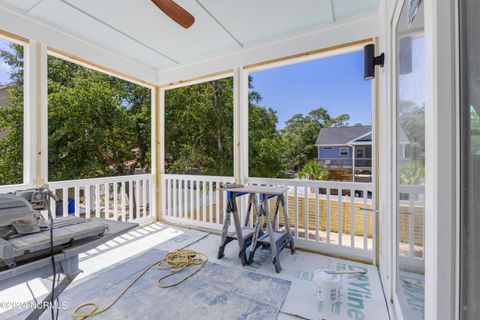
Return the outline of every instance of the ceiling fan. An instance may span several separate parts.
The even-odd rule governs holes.
[[[194,16],[187,11],[172,0],[151,0],[158,8],[174,21],[181,26],[186,29],[192,26],[195,21]]]

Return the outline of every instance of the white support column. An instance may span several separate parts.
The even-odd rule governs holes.
[[[243,70],[243,68],[239,70],[239,102],[240,106],[239,110],[240,114],[240,147],[239,149],[240,153],[239,157],[240,167],[240,176],[243,181],[249,177],[249,80],[248,71]]]
[[[243,141],[241,136],[242,128],[241,124],[242,120],[241,109],[241,89],[242,69],[237,67],[234,71],[233,80],[234,113],[233,118],[234,124],[233,128],[234,128],[234,176],[236,183],[242,183],[243,178],[241,174],[241,146]]]
[[[248,177],[248,74],[241,67],[234,69],[234,150],[234,177],[236,183],[244,183],[246,178]],[[245,217],[245,210],[247,203],[247,198],[242,197],[240,202],[239,209],[241,213],[241,219],[243,224]]]
[[[158,134],[159,130],[158,125],[159,121],[158,116],[158,105],[159,107],[158,94],[159,91],[157,87],[151,89],[151,156],[151,174],[153,175],[153,179],[151,181],[151,188],[149,191],[154,194],[150,197],[153,203],[150,204],[150,213],[156,216],[156,220],[160,220],[161,216],[160,210],[161,206],[160,205],[161,201],[160,199],[161,191],[159,167],[158,140]]]
[[[35,41],[31,41],[26,47],[25,56],[25,87],[24,99],[25,103],[24,122],[24,184],[39,186],[47,182],[48,178],[48,103],[47,70],[47,47],[44,45]]]
[[[23,113],[24,125],[23,152],[23,182],[27,185],[32,185],[36,175],[35,172],[35,145],[36,135],[35,126],[37,98],[36,84],[37,70],[35,60],[37,52],[37,44],[33,41],[26,45],[25,44],[24,61],[24,115]]]
[[[157,126],[157,141],[156,145],[157,163],[155,164],[158,168],[155,174],[157,183],[156,191],[158,200],[157,205],[157,220],[161,220],[162,214],[163,214],[162,209],[165,207],[164,204],[166,201],[165,195],[167,194],[161,189],[165,186],[162,185],[162,177],[165,173],[165,89],[157,87],[155,97],[156,95],[156,107],[157,109],[156,114],[158,119]]]

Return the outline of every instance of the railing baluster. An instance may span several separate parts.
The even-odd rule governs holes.
[[[289,187],[286,193],[285,206],[286,216],[289,220],[290,218],[290,213],[289,215],[290,210],[289,207],[290,199],[289,195],[290,191],[290,189]],[[286,220],[285,223],[285,230],[287,230],[286,226]],[[289,222],[290,227],[291,229],[291,225]],[[290,232],[291,234],[291,230],[288,230]],[[280,220],[279,218],[278,220]]]
[[[354,248],[355,246],[355,214],[355,189],[351,189],[350,192],[350,235],[351,247]]]
[[[184,209],[183,218],[188,219],[188,204],[189,206],[188,199],[188,180],[185,179],[183,182],[183,195]]]
[[[126,220],[126,207],[125,190],[125,181],[122,181],[121,184],[121,221],[125,222]]]
[[[134,219],[134,199],[133,193],[134,195],[134,184],[133,180],[129,180],[128,182],[129,188],[129,221],[133,221]]]
[[[95,186],[95,214],[98,219],[100,216],[100,186],[101,185],[97,184]]]
[[[200,201],[200,180],[196,180],[196,212],[196,220],[199,221],[200,221],[200,206],[201,208]]]
[[[172,216],[174,217],[178,217],[177,206],[177,179],[172,179],[172,204],[173,212]]]
[[[150,180],[148,179],[144,179],[145,188],[144,213],[146,217],[150,217],[151,211],[151,187]]]
[[[80,213],[79,200],[80,197],[79,188],[80,187],[76,186],[74,188],[74,208],[75,216],[80,217]]]
[[[110,217],[110,200],[109,195],[110,197],[110,192],[109,183],[105,183],[107,184],[104,184],[104,209],[105,219],[109,219]]]
[[[376,262],[376,224],[377,212],[375,207],[375,203],[373,201],[374,198],[372,198],[372,209],[374,209],[371,216],[372,218],[372,250],[371,254],[373,263],[375,264]]]
[[[57,217],[56,216],[56,202],[52,199],[49,200],[50,210],[53,218]],[[52,188],[49,189],[56,195],[56,189]]]
[[[207,214],[207,200],[206,187],[207,185],[205,181],[202,181],[202,219],[203,222],[206,222]]]
[[[213,223],[213,182],[211,181],[209,182],[208,193],[209,197],[208,199],[209,217],[209,222],[212,223]]]
[[[137,214],[137,218],[139,221],[144,218],[144,205],[143,207],[144,201],[144,186],[142,178],[135,181],[137,181],[138,192],[137,205],[138,209]]]
[[[113,216],[115,221],[118,221],[118,184],[119,183],[115,182],[113,184],[113,202],[114,202],[113,206],[114,210],[114,214]]]
[[[331,207],[330,196],[330,192],[331,194],[330,188],[327,188],[326,191],[327,192],[326,197],[326,239],[327,243],[330,243],[330,234],[331,224],[330,211]]]
[[[343,240],[343,214],[343,197],[342,193],[343,191],[342,189],[338,189],[337,209],[338,211],[338,243],[341,247]]]
[[[364,250],[368,250],[368,223],[369,211],[363,211],[363,248]],[[367,190],[363,190],[363,208],[368,209],[368,192]]]
[[[315,240],[318,241],[319,241],[319,227],[320,229],[319,222],[319,217],[320,214],[319,209],[319,190],[316,186],[315,191]]]
[[[308,188],[306,185],[304,188],[304,223],[305,235],[305,239],[308,240],[309,238],[309,221],[308,202]]]
[[[227,194],[226,192],[222,192],[222,213],[226,213],[227,209]]]
[[[220,224],[220,217],[221,213],[220,202],[220,192],[219,188],[220,184],[220,181],[216,181],[215,184],[215,189],[216,199],[215,203],[216,219],[215,223]]]
[[[190,179],[189,182],[189,212],[188,219],[193,220],[194,220],[194,181]]]
[[[179,179],[178,182],[178,212],[179,210],[178,215],[179,217],[184,218],[184,200],[182,199],[183,195],[183,180]]]
[[[171,195],[170,186],[170,180],[169,178],[165,178],[165,198],[164,203],[165,215],[167,216],[171,216],[171,200],[170,193]]]
[[[141,190],[139,189],[141,188],[140,184],[140,180],[136,179],[135,180],[135,208],[136,216],[135,218],[138,222],[139,221],[141,217],[140,212],[141,201],[140,194]]]
[[[85,212],[86,218],[90,218],[91,212],[91,192],[90,185],[86,185],[84,190],[85,202]]]
[[[410,193],[409,196],[409,212],[408,216],[409,226],[409,255],[410,257],[414,257],[414,212],[415,214],[414,202],[413,197],[414,199],[414,194]]]
[[[294,225],[295,223],[294,231],[294,235],[298,238],[298,213],[299,215],[298,208],[298,189],[296,185],[294,188]]]
[[[68,201],[69,203],[68,194],[68,187],[63,187],[62,190],[62,209],[62,213],[63,217],[64,217],[68,216],[69,212],[68,211]]]

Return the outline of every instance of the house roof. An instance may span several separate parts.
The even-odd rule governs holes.
[[[354,126],[346,127],[324,128],[321,129],[316,141],[316,146],[348,145],[359,144],[371,143],[372,139],[371,124],[366,126]],[[399,144],[409,144],[409,140],[404,130],[400,126],[398,133]]]
[[[316,142],[316,146],[342,145],[346,145],[353,140],[360,138],[364,141],[367,141],[364,139],[370,137],[371,142],[371,134],[369,135],[367,134],[371,133],[371,125],[365,126],[355,126],[345,127],[323,128],[321,129]]]

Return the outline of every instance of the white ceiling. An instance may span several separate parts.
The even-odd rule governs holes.
[[[247,47],[260,42],[285,37],[292,33],[338,22],[339,20],[376,11],[380,0],[198,0],[176,0],[176,2],[195,16],[196,20],[194,25],[186,30],[174,23],[149,0],[0,0],[0,5],[4,3],[22,10],[38,20],[45,22],[74,35],[160,71]]]

